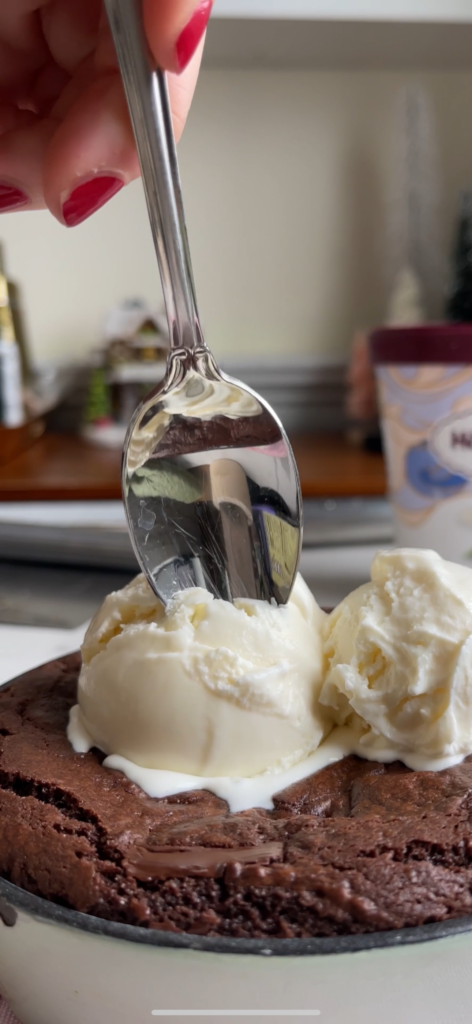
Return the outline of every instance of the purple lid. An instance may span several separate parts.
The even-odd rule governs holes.
[[[445,323],[406,327],[381,328],[373,332],[370,339],[370,348],[372,361],[375,365],[386,364],[439,364],[448,363],[463,364],[472,363],[472,324],[451,324]]]

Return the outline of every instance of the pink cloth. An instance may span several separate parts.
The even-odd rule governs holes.
[[[0,995],[0,1024],[19,1024],[18,1019],[14,1016],[5,1002]]]

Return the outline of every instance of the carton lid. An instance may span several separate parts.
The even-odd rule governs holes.
[[[463,364],[472,363],[472,324],[452,324],[444,323],[405,327],[386,327],[375,330],[370,337],[370,346],[371,358],[374,365],[397,364]]]

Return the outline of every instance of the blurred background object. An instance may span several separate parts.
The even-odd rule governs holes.
[[[12,286],[7,278],[4,266],[3,255],[0,249],[0,424],[5,428],[16,428],[22,426],[25,418],[23,387],[29,373],[29,369],[25,347],[21,349],[18,334],[19,313],[17,305],[15,326],[12,298]]]
[[[454,322],[472,322],[472,192],[464,190],[461,200],[456,242],[454,253],[454,260],[451,275],[452,283],[446,309],[447,318]]]
[[[383,248],[388,292],[384,323],[390,328],[409,327],[423,324],[434,318],[441,305],[444,282],[443,260],[438,240],[439,191],[438,158],[435,121],[428,92],[422,84],[412,81],[400,90],[396,120],[397,146],[392,156],[388,190],[385,244]],[[352,347],[347,382],[348,390],[346,408],[349,424],[347,435],[349,441],[371,450],[381,450],[382,444],[378,414],[375,377],[370,355],[368,332],[357,332]]]
[[[165,314],[151,311],[143,300],[128,300],[111,310],[106,320],[104,341],[101,347],[92,354],[92,366],[81,434],[89,441],[107,447],[122,448],[128,425],[134,411],[141,400],[164,376],[169,347],[167,322]]]
[[[423,83],[412,81],[400,91],[397,115],[397,132],[398,144],[391,163],[391,177],[387,210],[387,233],[385,251],[388,282],[388,298],[385,322],[390,326],[409,326],[436,319],[442,311],[445,270],[444,254],[441,250],[439,234],[440,189],[438,139],[438,126],[429,91]]]
[[[374,332],[372,339],[372,354],[376,366],[385,452],[397,543],[402,547],[428,548],[438,551],[444,558],[467,565],[472,563],[472,326],[464,323],[388,328]]]

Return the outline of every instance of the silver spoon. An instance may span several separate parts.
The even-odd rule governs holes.
[[[300,484],[292,449],[281,423],[267,403],[247,387],[221,373],[203,338],[198,315],[183,207],[175,143],[165,74],[154,66],[145,35],[140,0],[104,0],[125,89],[136,142],[169,323],[170,349],[165,380],[139,405],[128,430],[123,453],[123,493],[130,531],[137,559],[159,598],[165,603],[178,591],[196,586],[207,588],[214,596],[229,601],[246,597],[284,604],[288,601],[297,571],[302,537]]]

